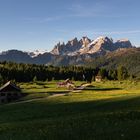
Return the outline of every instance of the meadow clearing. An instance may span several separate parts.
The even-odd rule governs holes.
[[[0,105],[0,140],[66,140],[68,139],[73,140],[135,140],[140,140],[140,135],[139,131],[140,127],[140,82],[136,81],[115,81],[93,82],[83,90],[72,91],[65,88],[58,88],[56,84],[56,80],[51,82],[22,83],[19,83],[19,85],[27,96],[23,97],[20,101],[2,105]],[[81,85],[81,82],[73,82],[77,85]]]

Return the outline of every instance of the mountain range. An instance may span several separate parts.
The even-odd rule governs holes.
[[[133,47],[131,43],[128,39],[122,39],[115,42],[113,42],[113,39],[107,37],[103,37],[101,36],[94,40],[89,39],[88,37],[84,37],[80,40],[79,40],[76,38],[75,38],[72,40],[67,42],[66,44],[62,43],[63,44],[58,43],[51,52],[52,54],[57,55],[67,55],[71,56],[87,54],[105,54],[107,52],[114,51],[120,48],[131,48]]]
[[[41,51],[37,50],[33,52],[25,52],[18,50],[10,50],[3,52],[0,53],[0,61],[10,61],[18,63],[38,64],[49,65],[59,66],[78,65],[83,65],[93,67],[103,67],[107,69],[112,69],[116,68],[120,65],[122,65],[126,67],[132,75],[136,75],[140,78],[140,47],[136,47],[132,45],[130,41],[127,39],[121,39],[115,42],[114,42],[112,38],[104,37],[101,36],[94,40],[92,40],[87,37],[83,37],[83,38],[79,40],[75,38],[69,41],[65,44],[66,43],[59,43],[55,45],[51,52]]]
[[[94,40],[92,40],[87,37],[83,37],[83,38],[79,40],[76,38],[73,39],[69,41],[65,44],[66,43],[59,43],[56,45],[55,46],[52,51],[48,52],[44,51],[40,51],[42,52],[36,50],[35,52],[25,52],[17,50],[10,50],[3,52],[0,53],[0,61],[12,61],[20,63],[29,63],[40,64],[51,65],[49,64],[56,65],[63,65],[76,64],[80,64],[80,65],[86,60],[90,58],[93,58],[103,56],[107,54],[118,50],[123,49],[131,48],[136,49],[131,43],[128,39],[122,39],[115,42],[114,43],[112,38],[104,37],[101,36]]]

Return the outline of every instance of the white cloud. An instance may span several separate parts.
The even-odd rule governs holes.
[[[62,16],[48,17],[50,16],[46,17],[30,17],[22,19],[26,22],[33,23],[45,23],[58,20],[64,18]]]
[[[99,14],[102,10],[101,9],[103,8],[99,8],[96,3],[94,6],[92,6],[79,4],[75,4],[68,8],[69,12],[70,10],[71,16],[76,17],[92,17],[99,16]],[[100,7],[102,6],[101,4]]]
[[[108,11],[112,10],[104,3],[102,2],[95,2],[97,3],[92,4],[94,3],[89,4],[91,3],[86,4],[76,3],[75,3],[71,5],[67,8],[65,9],[63,14],[60,15],[60,14],[53,16],[49,15],[51,16],[41,17],[28,17],[23,19],[24,21],[29,22],[45,23],[50,22],[66,19],[71,18],[91,18],[98,17],[103,18],[101,17],[106,18],[116,18],[125,17],[128,15],[122,15],[124,14],[119,15],[115,14],[116,13],[112,14],[109,12],[108,14]]]
[[[135,34],[140,33],[140,30],[135,30],[121,31],[98,31],[88,30],[84,30],[82,31],[77,31],[77,32],[82,34],[83,33],[92,34],[96,35],[101,34],[111,35],[118,34]]]
[[[110,32],[106,32],[109,34],[133,34],[140,33],[140,30],[131,30],[127,31],[118,31]]]
[[[113,10],[112,12],[112,8],[113,7],[109,6],[109,4],[104,1],[99,1],[101,2],[86,3],[88,4],[83,3],[85,4],[77,3],[76,5],[76,3],[69,7],[68,10],[70,11],[71,15],[71,17],[89,18],[96,17],[112,18],[116,18],[125,17],[129,15],[125,15],[121,13],[121,15],[117,13],[113,13],[112,15]]]
[[[126,30],[122,31],[104,31],[90,30],[65,30],[63,29],[61,30],[62,29],[56,31],[63,33],[64,34],[69,34],[69,33],[73,35],[74,36],[86,36],[84,35],[89,36],[101,36],[101,35],[106,36],[117,35],[121,35],[123,34],[126,35],[124,34],[128,35],[135,34],[139,34],[140,33],[140,29],[136,30],[130,30],[124,31]]]

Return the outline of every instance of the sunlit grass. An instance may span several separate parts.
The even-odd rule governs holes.
[[[140,82],[132,81],[106,81],[98,83],[94,82],[88,87],[75,93],[73,92],[59,96],[51,98],[49,98],[53,95],[49,93],[64,93],[69,90],[66,88],[57,88],[57,81],[52,82],[36,83],[20,83],[20,87],[22,87],[24,92],[28,93],[24,100],[30,102],[18,102],[0,106],[0,139],[5,140],[25,140],[46,139],[61,140],[69,139],[76,140],[83,139],[106,140],[110,139],[113,140],[130,139],[139,140],[140,136],[139,132],[140,126]],[[74,82],[79,85],[83,82]],[[30,100],[32,99],[40,99],[38,100]],[[47,88],[43,88],[44,85]]]

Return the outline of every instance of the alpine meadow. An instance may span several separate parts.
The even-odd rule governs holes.
[[[140,127],[140,26],[140,7],[139,9],[140,1],[136,0],[123,0],[114,1],[110,0],[106,1],[102,0],[73,0],[69,1],[63,0],[1,0],[0,3],[0,140],[140,140],[140,135],[139,131]]]

